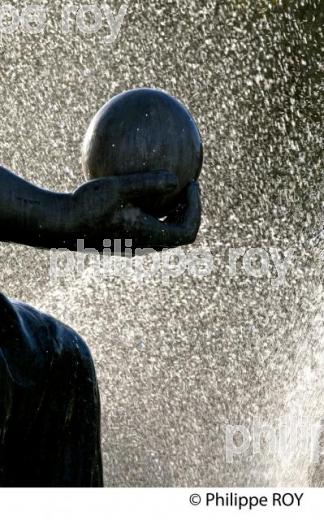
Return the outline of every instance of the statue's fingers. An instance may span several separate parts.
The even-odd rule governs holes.
[[[122,198],[131,201],[149,196],[160,196],[172,192],[178,188],[178,178],[173,174],[166,171],[160,170],[146,173],[134,173],[118,177],[119,188],[119,192]]]
[[[162,222],[156,218],[144,212],[137,208],[127,208],[119,213],[116,223],[123,231],[124,236],[133,240],[133,244],[137,247],[149,247],[157,250],[174,247],[190,243],[195,239],[200,224],[195,221],[193,226],[189,227],[186,222],[181,224]]]
[[[188,185],[186,193],[186,208],[184,214],[184,219],[183,221],[188,230],[195,230],[198,232],[200,226],[201,220],[201,213],[202,209],[201,204],[200,189],[199,185],[197,181],[193,181]]]
[[[171,224],[174,223],[183,224],[189,229],[199,228],[201,220],[201,203],[200,190],[199,185],[197,181],[192,181],[188,186],[183,192],[182,199],[177,208],[167,216],[166,222]]]

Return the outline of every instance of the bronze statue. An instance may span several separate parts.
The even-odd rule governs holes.
[[[75,332],[55,319],[19,302],[12,301],[0,293],[0,486],[103,486],[100,440],[100,400],[94,367],[88,347]],[[4,167],[0,167],[0,241],[17,243],[40,248],[65,248],[77,250],[77,239],[84,239],[86,247],[102,250],[104,239],[132,237],[133,247],[163,249],[191,243],[195,240],[200,224],[201,206],[197,179],[184,186],[176,174],[165,171],[165,161],[161,155],[161,169],[155,153],[153,169],[149,159],[142,170],[96,179],[82,185],[74,193],[54,193],[31,184]],[[162,220],[141,206],[141,201],[169,199],[172,194],[173,206],[168,205],[167,218]],[[196,160],[200,171],[202,159],[202,146]],[[172,134],[172,140],[179,141],[183,148],[183,137]],[[159,153],[168,153],[167,146],[162,146]],[[137,151],[129,149],[130,154]]]

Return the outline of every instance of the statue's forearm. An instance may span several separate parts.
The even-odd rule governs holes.
[[[72,194],[61,194],[42,189],[22,179],[4,167],[0,167],[0,241],[14,242],[39,247],[64,247],[64,241],[69,235],[68,225],[70,220],[69,216],[71,207]]]
[[[200,225],[201,208],[198,184],[192,181],[183,194],[184,198],[173,217],[163,222],[141,210],[135,203],[141,197],[163,197],[176,189],[178,185],[177,179],[174,175],[164,171],[143,173],[134,173],[122,176],[115,176],[93,180],[82,185],[73,193],[57,193],[42,189],[24,180],[0,165],[0,241],[13,242],[40,248],[64,248],[76,251],[78,247],[78,239],[85,239],[87,248],[103,251],[104,239],[116,239],[131,238],[133,248],[146,248],[159,250],[191,243],[195,240]]]

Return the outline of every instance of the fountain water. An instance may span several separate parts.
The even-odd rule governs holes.
[[[16,33],[3,35],[1,42],[0,129],[1,162],[35,182],[56,190],[73,190],[82,180],[79,145],[92,115],[112,95],[136,86],[155,86],[171,92],[188,106],[202,131],[206,152],[205,165],[201,180],[204,203],[204,219],[197,245],[208,246],[214,257],[214,273],[199,280],[185,274],[164,287],[157,279],[140,286],[120,278],[96,280],[86,271],[82,277],[55,281],[49,279],[50,253],[11,245],[0,245],[0,287],[8,296],[22,299],[45,310],[76,328],[92,348],[101,385],[103,445],[106,483],[115,486],[211,486],[308,484],[309,464],[304,452],[283,457],[266,449],[254,456],[250,449],[230,463],[226,459],[225,441],[226,425],[250,425],[258,417],[269,424],[278,420],[279,410],[287,416],[301,413],[316,423],[323,415],[323,326],[317,318],[321,311],[322,288],[310,269],[309,240],[321,229],[322,193],[322,135],[320,115],[320,91],[322,16],[320,0],[240,0],[225,3],[215,0],[166,3],[156,0],[147,5],[136,0],[130,3],[118,39],[108,46],[105,27],[93,34],[65,33],[60,29],[62,0],[52,0],[48,7],[46,30],[41,34]],[[235,276],[229,275],[229,249],[242,247],[286,250],[292,246],[297,251],[284,285],[272,286],[272,274],[256,279],[240,268]],[[26,3],[12,0],[13,6]]]

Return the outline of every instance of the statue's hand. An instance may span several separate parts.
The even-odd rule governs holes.
[[[73,234],[86,240],[86,246],[102,249],[104,239],[132,239],[132,248],[153,248],[157,250],[192,243],[195,239],[200,225],[201,211],[200,197],[198,183],[192,182],[182,194],[178,207],[163,221],[151,216],[135,205],[141,198],[154,197],[162,197],[177,189],[178,183],[176,176],[170,173],[162,171],[158,172],[133,174],[117,177],[109,177],[91,181],[81,186],[73,195],[73,209],[71,219]]]

